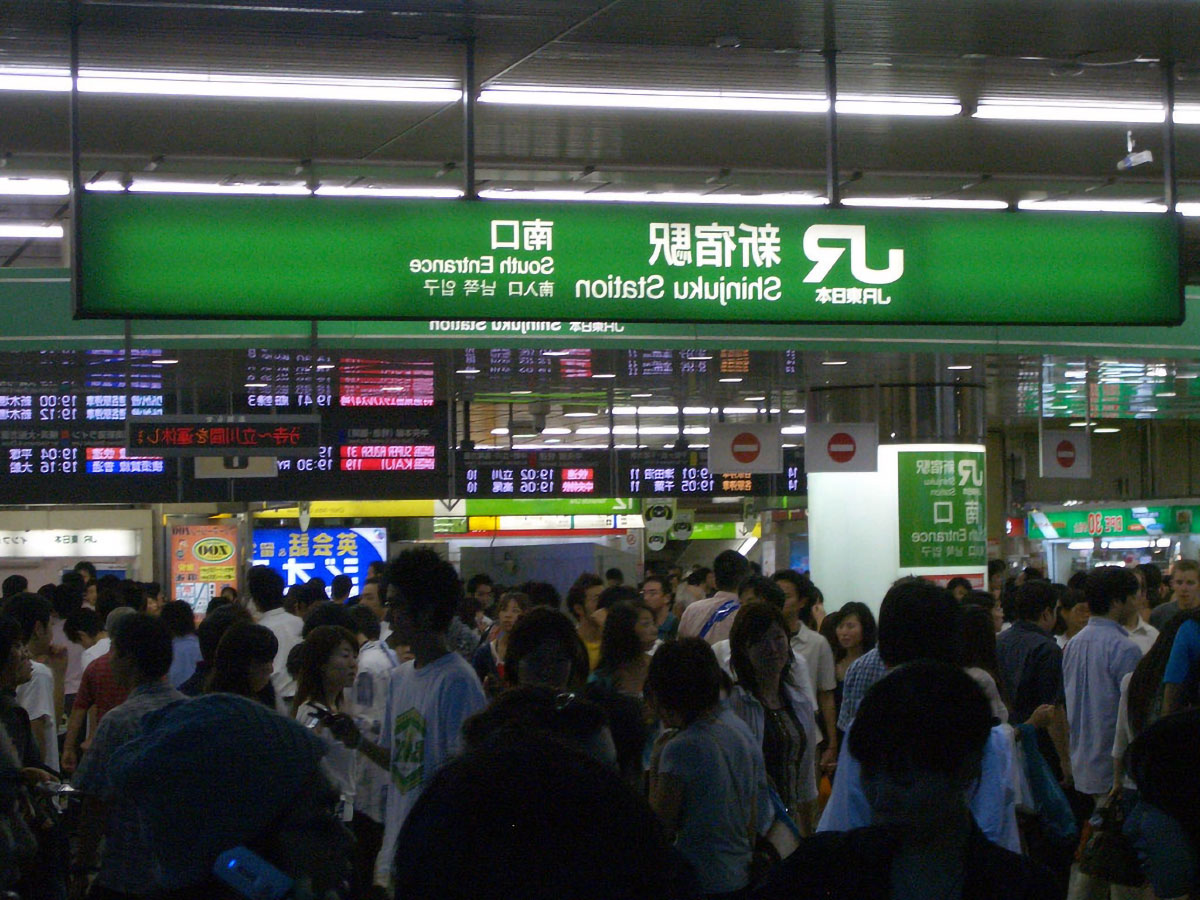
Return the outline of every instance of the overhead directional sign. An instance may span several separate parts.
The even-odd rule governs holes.
[[[767,323],[1174,324],[1183,321],[1178,222],[1170,216],[719,206],[552,204],[492,201],[443,202],[321,197],[253,197],[84,192],[77,205],[80,229],[77,313],[86,316],[334,319],[383,318],[467,322],[486,333],[489,320],[520,319],[534,325],[570,318],[616,322]]]

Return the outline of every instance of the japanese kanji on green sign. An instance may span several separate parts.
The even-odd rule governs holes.
[[[980,451],[932,451],[900,451],[898,455],[899,562],[900,568],[931,567],[983,566],[987,564],[985,453]]]
[[[82,315],[139,317],[380,318],[434,320],[467,334],[488,331],[489,321],[520,319],[532,326],[569,319],[627,322],[759,323],[1177,324],[1182,318],[1178,222],[1170,216],[631,204],[421,201],[370,198],[197,196],[85,193],[77,200],[80,229],[77,310]]]

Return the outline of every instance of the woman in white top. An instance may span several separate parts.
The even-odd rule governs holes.
[[[963,611],[959,650],[959,664],[982,688],[990,704],[993,717],[1003,724],[1008,723],[1008,710],[998,690],[996,640],[996,632],[992,612],[979,606],[967,605]]]
[[[322,761],[322,769],[341,794],[340,815],[346,822],[352,818],[359,755],[332,736],[329,726],[332,719],[348,710],[350,705],[344,693],[354,682],[357,669],[358,644],[354,635],[347,629],[337,626],[321,626],[313,630],[301,645],[296,694],[293,700],[293,717],[328,742],[330,749]]]

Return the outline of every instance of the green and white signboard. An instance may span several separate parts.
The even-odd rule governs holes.
[[[753,323],[1175,324],[1183,319],[1178,222],[1169,216],[670,205],[549,204],[497,201],[423,201],[322,197],[237,197],[84,192],[80,200],[76,313],[83,316],[332,319],[418,319],[454,322],[454,331],[486,331],[493,320],[642,322]]]
[[[899,451],[897,462],[897,494],[899,514],[899,564],[901,568],[964,567],[987,566],[985,452],[950,450]]]

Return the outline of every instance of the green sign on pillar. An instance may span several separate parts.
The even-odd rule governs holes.
[[[985,566],[987,562],[985,491],[985,455],[983,451],[930,450],[926,451],[902,451],[898,453],[899,562],[901,569],[912,568]]]

